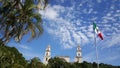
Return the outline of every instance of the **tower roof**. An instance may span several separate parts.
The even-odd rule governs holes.
[[[79,47],[80,47],[80,45],[76,46]]]
[[[50,43],[49,45],[46,47],[50,47]]]
[[[77,47],[77,50],[81,50],[81,48],[79,44]]]

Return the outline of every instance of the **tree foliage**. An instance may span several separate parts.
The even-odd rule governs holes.
[[[48,0],[0,0],[0,43],[3,44],[3,42],[7,42],[11,39],[14,38],[16,42],[17,41],[20,41],[25,34],[30,33],[31,33],[31,36],[29,40],[33,39],[34,38],[39,36],[43,31],[41,23],[42,21],[41,14],[37,12],[40,10],[43,10],[46,6],[48,2]]]
[[[94,63],[89,63],[85,61],[82,63],[75,63],[71,65],[75,66],[72,68],[97,68],[97,63],[93,62]],[[114,66],[101,63],[100,65],[99,63],[99,68],[120,68],[120,66]]]
[[[71,67],[70,63],[67,63],[64,59],[56,57],[55,58],[51,58],[48,63],[48,68],[71,68],[70,65]]]
[[[5,67],[12,68],[10,67],[15,68],[19,68],[26,67],[27,66],[27,62],[24,57],[23,57],[21,53],[19,53],[19,51],[14,47],[0,46],[0,68],[7,68]]]
[[[33,57],[35,58],[31,59],[30,63],[28,64],[27,68],[46,68],[44,64],[42,63],[38,57]]]
[[[63,59],[56,57],[52,58],[49,60],[47,65],[45,65],[41,62],[39,58],[37,57],[32,58],[28,63],[20,52],[19,54],[19,52],[15,47],[1,46],[0,47],[0,68],[97,68],[97,64],[95,62],[91,63],[84,61],[83,63],[79,63],[75,62],[76,63],[69,63],[67,62]],[[100,68],[120,68],[120,66],[114,66],[101,63],[99,64]]]
[[[89,63],[85,61],[82,63],[76,63],[78,62],[73,63],[69,63],[67,62],[63,59],[58,58],[54,57],[56,58],[51,58],[49,61],[47,68],[97,68],[97,64],[95,62],[91,63]],[[101,63],[100,65],[99,63],[100,68],[120,68],[120,66],[114,66]]]

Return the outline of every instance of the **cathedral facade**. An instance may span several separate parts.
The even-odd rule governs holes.
[[[75,62],[82,63],[82,53],[80,45],[78,45],[76,51],[76,55],[74,61]],[[48,47],[46,49],[44,57],[43,62],[45,65],[48,64],[48,61],[51,57],[51,48],[49,44]],[[68,56],[56,56],[63,59],[67,61],[65,62],[70,62],[70,57]]]

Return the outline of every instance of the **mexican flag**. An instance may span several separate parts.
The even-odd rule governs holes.
[[[100,38],[101,38],[102,41],[103,39],[103,38],[102,34],[96,24],[97,23],[93,23],[93,28],[95,32],[98,36]]]

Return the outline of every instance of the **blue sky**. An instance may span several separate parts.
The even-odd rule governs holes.
[[[98,55],[99,63],[103,63],[115,65],[120,65],[120,40],[119,42],[120,36],[120,0],[55,0],[51,0],[46,9],[47,10],[41,11],[39,11],[40,15],[41,13],[43,18],[43,23],[44,33],[38,38],[34,39],[30,42],[26,42],[29,38],[29,36],[27,35],[22,39],[20,43],[15,43],[17,42],[12,41],[7,45],[11,46],[15,46],[23,55],[26,59],[30,59],[34,57],[39,57],[41,60],[42,61],[45,51],[46,48],[50,43],[51,47],[51,55],[52,57],[57,56],[69,56],[71,60],[72,61],[73,61],[75,56],[76,56],[76,49],[77,45],[80,45],[82,49],[82,53],[83,61],[94,62],[96,61],[96,56],[95,52],[94,39],[93,28],[92,23],[95,22],[96,22],[104,37],[104,40],[100,40],[98,37],[97,39]]]

